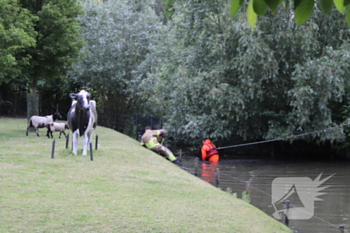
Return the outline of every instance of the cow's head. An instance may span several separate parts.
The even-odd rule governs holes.
[[[90,108],[90,103],[89,105],[91,94],[85,91],[86,90],[81,90],[80,92],[75,94],[76,93],[70,93],[70,97],[77,100],[77,104],[76,106],[81,110],[88,111]]]

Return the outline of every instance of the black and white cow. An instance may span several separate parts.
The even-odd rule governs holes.
[[[67,115],[69,128],[72,130],[73,136],[72,135],[73,149],[72,151],[75,156],[77,153],[77,148],[78,140],[79,136],[83,136],[83,150],[82,154],[83,156],[87,155],[87,150],[90,150],[89,145],[91,141],[93,130],[96,128],[97,122],[96,101],[90,100],[91,96],[92,95],[84,90],[82,90],[78,93],[71,93],[70,96],[73,99],[77,99],[72,102],[72,105]]]

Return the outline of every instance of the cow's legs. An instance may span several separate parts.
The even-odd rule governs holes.
[[[86,132],[84,133],[83,142],[83,151],[82,155],[85,156],[87,155],[87,150],[89,146],[88,143],[89,145],[89,140],[88,133]]]
[[[88,133],[88,142],[89,146],[88,144],[88,149],[90,152],[90,145],[92,137],[92,132]]]
[[[72,147],[73,147],[72,151],[74,155],[77,155],[77,147],[79,134],[78,131],[79,129],[75,131],[72,136]]]
[[[83,155],[87,155],[87,151],[90,151],[90,144],[92,136],[92,133],[90,132],[85,132],[84,135],[83,151]]]

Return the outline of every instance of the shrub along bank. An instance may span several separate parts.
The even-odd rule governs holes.
[[[96,133],[99,137],[98,150],[94,152],[94,160],[90,161],[89,156],[81,156],[82,138],[79,138],[79,155],[74,156],[69,149],[65,149],[65,138],[58,139],[58,132],[54,133],[55,143],[55,157],[51,159],[52,139],[47,139],[45,128],[39,131],[41,136],[37,137],[34,132],[29,132],[29,136],[25,136],[26,126],[26,119],[0,118],[0,207],[1,219],[0,232],[153,232],[261,232],[271,233],[292,232],[290,229],[253,206],[222,191],[190,174],[156,154],[140,146],[138,142],[131,138],[107,128],[97,127]]]

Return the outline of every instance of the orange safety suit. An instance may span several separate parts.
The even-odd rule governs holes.
[[[207,161],[218,162],[220,158],[219,153],[216,147],[211,141],[210,139],[206,139],[203,144],[202,148],[201,149],[201,156],[203,161]]]

